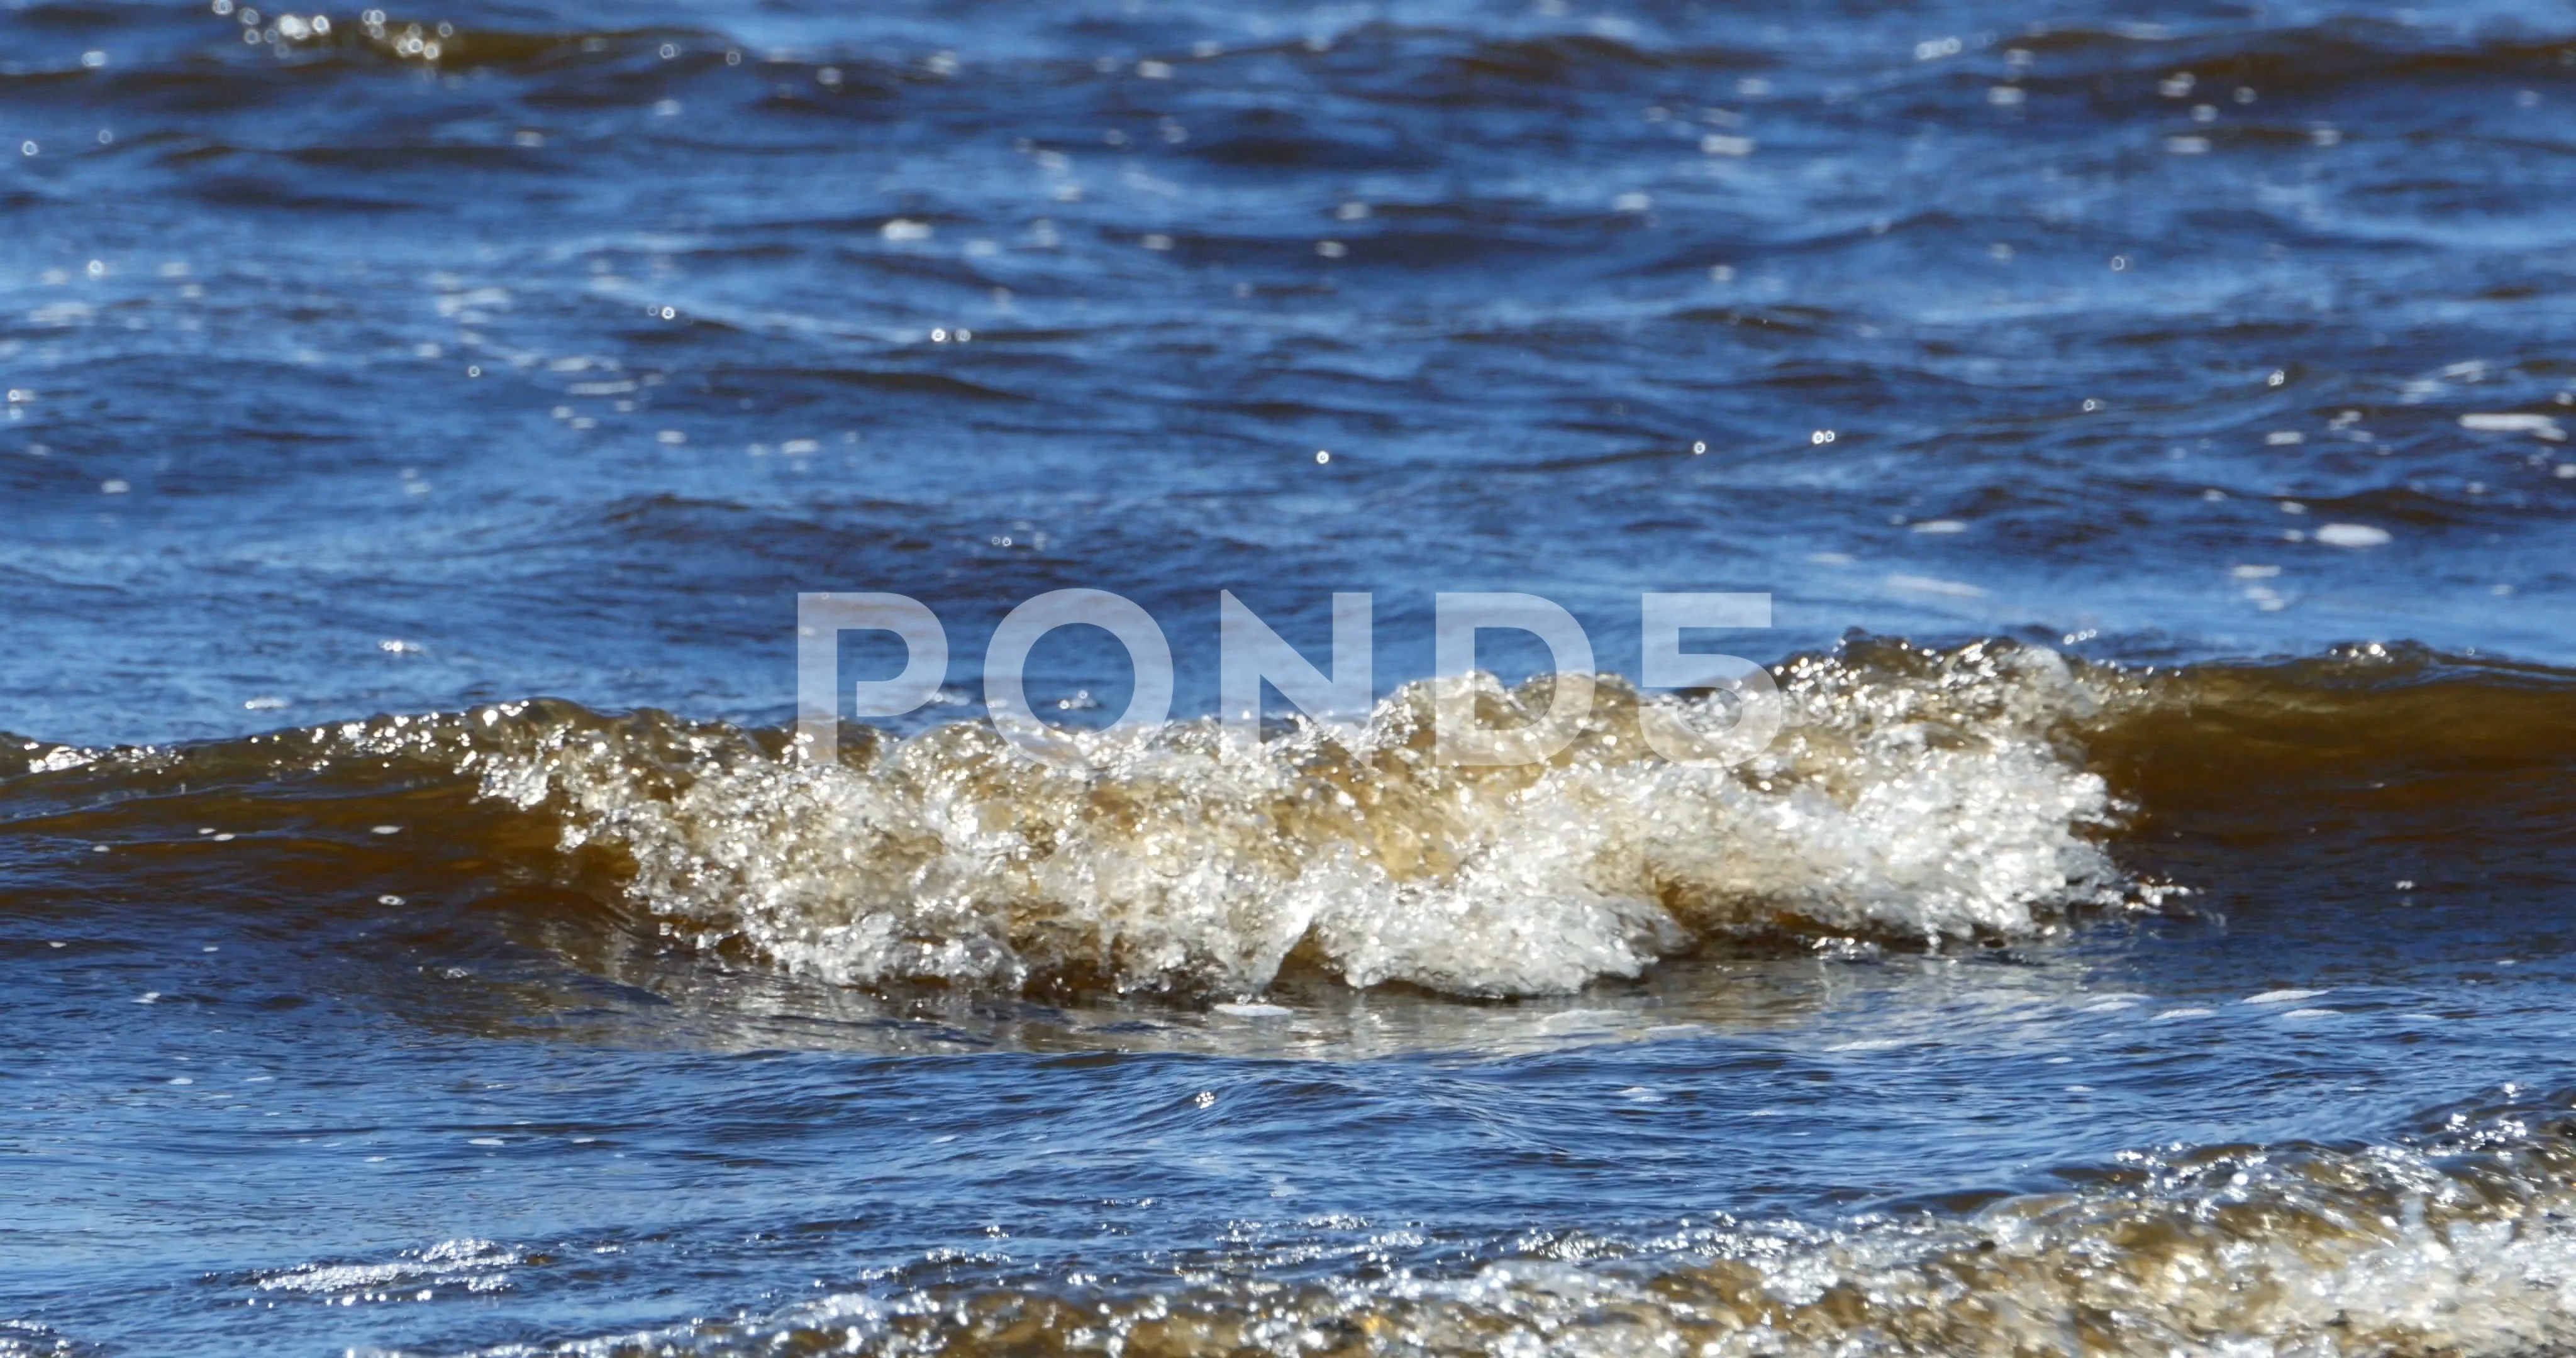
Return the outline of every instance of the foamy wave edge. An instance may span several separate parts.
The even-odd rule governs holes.
[[[876,1289],[669,1331],[489,1351],[489,1358],[833,1352],[892,1354],[1329,1355],[1515,1354],[1544,1358],[1613,1358],[1644,1353],[1730,1358],[1920,1355],[1973,1358],[2076,1352],[2136,1358],[2288,1358],[2292,1355],[2506,1355],[2557,1352],[2576,1340],[2576,1157],[2565,1094],[2535,1102],[2508,1096],[2504,1103],[2449,1112],[2428,1132],[2373,1146],[2167,1147],[2125,1153],[2073,1191],[2012,1196],[1967,1214],[1873,1215],[1832,1227],[1712,1220],[1637,1239],[1539,1230],[1476,1249],[1482,1264],[1410,1263],[1426,1241],[1418,1231],[1351,1224],[1338,1245],[1314,1240],[1284,1249],[1303,1280],[1246,1275],[1237,1257],[1121,1287],[1069,1279],[1060,1284],[950,1282],[934,1269],[901,1272]],[[1318,1280],[1317,1259],[1344,1265]]]
[[[1674,765],[1649,753],[1637,732],[1638,694],[1615,676],[1599,680],[1593,714],[1569,748],[1539,767],[1459,769],[1432,760],[1430,687],[1410,685],[1378,705],[1356,754],[1305,728],[1246,754],[1208,721],[1081,737],[1096,766],[1072,773],[1027,760],[981,722],[942,726],[905,740],[856,731],[833,767],[798,761],[777,738],[648,714],[604,723],[486,719],[466,759],[487,795],[559,818],[563,849],[617,859],[628,899],[670,935],[704,948],[739,947],[795,972],[855,986],[924,982],[1005,991],[1041,984],[1253,996],[1298,967],[1363,987],[1398,981],[1450,994],[1497,997],[1568,992],[1726,935],[1758,934],[1824,944],[1864,938],[1927,944],[2045,932],[2067,907],[2135,897],[2098,841],[2121,811],[2065,732],[2098,709],[2102,697],[2053,651],[1990,641],[1943,652],[1880,642],[1865,662],[1843,655],[1793,659],[1776,670],[1790,720],[1768,752],[1733,770]],[[1546,679],[1509,692],[1482,678],[1487,723],[1526,721],[1545,709]]]

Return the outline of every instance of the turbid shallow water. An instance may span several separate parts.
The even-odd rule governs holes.
[[[469,3],[390,15],[17,0],[0,10],[0,598],[0,997],[0,1353],[2547,1353],[2576,1345],[2576,449],[2575,19],[2559,5],[1837,6]],[[1625,680],[1604,683],[1591,730],[1547,768],[1456,770],[1423,758],[1435,591],[1535,591],[1584,619],[1602,671],[1636,677],[1641,591],[1769,591],[1777,625],[1725,645],[1774,666],[1793,721],[1762,759],[1720,772],[1645,757]],[[1071,774],[1019,759],[982,725],[976,659],[1009,607],[1065,586],[1122,592],[1171,636],[1181,721]],[[878,589],[933,603],[956,656],[942,702],[815,764],[788,757],[798,591]],[[1260,757],[1227,756],[1213,733],[1221,588],[1320,654],[1335,590],[1375,594],[1378,707],[1359,753],[1293,730]],[[1129,696],[1122,653],[1066,631],[1038,647],[1031,696],[1097,726]],[[1487,662],[1517,683],[1541,656],[1496,645]]]

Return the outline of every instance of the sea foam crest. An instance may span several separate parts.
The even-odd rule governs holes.
[[[1780,667],[1789,725],[1763,757],[1730,771],[1677,765],[1650,754],[1637,733],[1638,694],[1614,677],[1599,682],[1593,715],[1567,750],[1542,766],[1459,769],[1432,759],[1430,686],[1413,684],[1380,703],[1355,754],[1308,728],[1246,752],[1209,721],[1080,738],[1096,767],[1073,773],[1028,761],[981,723],[945,725],[904,741],[862,733],[834,766],[811,766],[737,730],[643,716],[604,726],[546,725],[477,752],[486,793],[560,817],[564,847],[622,861],[632,902],[701,946],[744,946],[795,971],[855,985],[922,980],[1009,990],[1037,983],[1258,994],[1289,966],[1310,967],[1359,987],[1395,981],[1463,995],[1563,993],[1727,933],[1946,940],[2031,933],[2065,904],[2119,896],[2118,874],[2092,834],[2115,814],[2110,794],[2062,736],[2096,706],[2092,691],[2053,651],[1988,642],[1942,654],[1891,643]],[[1510,691],[1478,676],[1484,721],[1505,726],[1545,712],[1547,679]]]
[[[1102,1285],[1097,1264],[1071,1278],[959,1281],[945,1258],[897,1273],[874,1289],[796,1303],[779,1312],[539,1349],[490,1349],[490,1355],[724,1355],[835,1351],[910,1355],[1109,1354],[1307,1357],[1495,1353],[1594,1358],[1667,1353],[1719,1358],[2005,1358],[2070,1352],[2118,1358],[2304,1358],[2561,1354],[2576,1340],[2575,1147],[2564,1095],[2462,1115],[2438,1134],[2365,1145],[2220,1146],[2125,1152],[2073,1190],[2010,1196],[1969,1214],[1872,1214],[1834,1225],[1705,1219],[1654,1239],[1537,1230],[1472,1245],[1452,1239],[1413,1266],[1424,1237],[1351,1218],[1309,1220],[1313,1232],[1272,1247],[1291,1278],[1246,1270],[1245,1247],[1230,1242],[1223,1262],[1137,1286]],[[1318,1259],[1340,1267],[1318,1279]]]

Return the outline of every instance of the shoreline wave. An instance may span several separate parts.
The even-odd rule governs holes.
[[[1287,1244],[1278,1267],[1241,1248],[1204,1260],[1182,1255],[1136,1278],[1094,1260],[1069,1279],[1027,1266],[960,1281],[951,1266],[890,1270],[870,1290],[663,1331],[484,1350],[492,1358],[799,1352],[1105,1354],[1523,1354],[1878,1355],[2001,1355],[2071,1351],[2117,1355],[2502,1355],[2556,1352],[2576,1336],[2576,1099],[2505,1088],[2500,1097],[2433,1111],[2412,1133],[2370,1142],[2148,1147],[2068,1177],[2066,1190],[2008,1196],[1967,1210],[1868,1214],[1832,1227],[1714,1217],[1641,1238],[1537,1228],[1479,1245],[1352,1221],[1341,1238]]]

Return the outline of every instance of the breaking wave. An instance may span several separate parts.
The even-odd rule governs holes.
[[[783,732],[530,700],[435,716],[381,718],[202,747],[92,751],[15,740],[29,773],[0,782],[0,809],[18,826],[113,843],[154,832],[133,816],[211,819],[220,800],[363,844],[374,820],[402,819],[418,854],[443,835],[449,857],[572,884],[661,937],[847,986],[942,985],[975,992],[1257,994],[1290,974],[1479,997],[1563,993],[1726,938],[1805,947],[1940,946],[2041,936],[2085,909],[2153,909],[2181,888],[2137,880],[2112,855],[2124,826],[2271,784],[2465,767],[2546,790],[2570,761],[2566,675],[2373,647],[2287,664],[2134,669],[2072,663],[2049,649],[1996,640],[1940,651],[1882,640],[1776,666],[1789,723],[1765,754],[1732,770],[1673,765],[1644,749],[1635,691],[1606,677],[1579,737],[1545,765],[1446,767],[1430,758],[1431,691],[1416,684],[1379,705],[1356,752],[1304,727],[1247,753],[1204,720],[1149,733],[1080,735],[1094,766],[1071,772],[1027,760],[981,722],[947,724],[906,739],[853,727],[829,767],[794,757]],[[1481,678],[1484,721],[1507,726],[1546,710],[1546,680],[1510,692]]]
[[[1974,645],[1899,677],[1835,659],[1795,663],[1781,677],[1793,724],[1767,754],[1734,771],[1674,765],[1645,750],[1633,691],[1606,681],[1576,742],[1544,766],[1466,769],[1433,762],[1429,687],[1412,685],[1380,705],[1356,754],[1307,729],[1251,754],[1230,749],[1213,722],[1180,723],[1148,736],[1088,736],[1096,768],[1069,773],[1025,759],[983,724],[946,726],[907,741],[861,740],[837,767],[811,767],[742,732],[651,719],[522,727],[522,744],[478,759],[488,794],[560,818],[566,850],[605,849],[631,864],[630,898],[700,947],[738,941],[794,970],[856,985],[925,980],[1012,990],[1040,982],[1254,994],[1293,963],[1361,986],[1399,981],[1448,993],[1495,996],[1566,992],[1729,932],[1938,940],[2029,933],[2065,904],[2119,899],[2119,875],[2094,835],[2115,813],[2107,787],[2057,735],[2091,706],[2087,690],[2054,652]],[[1545,709],[1544,680],[1510,693],[1485,680],[1486,721],[1513,725]]]

